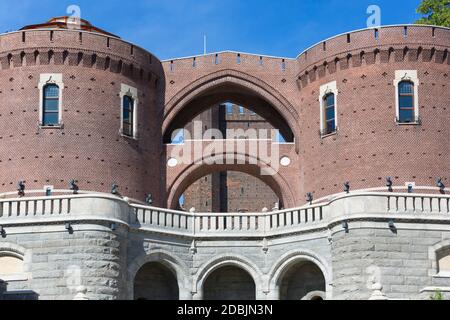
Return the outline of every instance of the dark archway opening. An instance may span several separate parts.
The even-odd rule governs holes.
[[[152,262],[145,265],[140,269],[135,278],[134,283],[134,298],[137,300],[179,300],[179,289],[177,279],[173,272],[162,264],[156,262]]]
[[[276,210],[283,207],[282,201],[275,191],[266,183],[260,179],[244,172],[234,171],[220,171],[202,177],[193,183],[183,192],[183,196],[180,199],[180,210],[189,211],[194,207],[196,212],[207,213],[226,213],[230,212],[234,213],[257,212]]]
[[[303,261],[305,262],[299,262],[289,268],[283,276],[280,285],[280,300],[302,300],[310,294],[314,292],[326,292],[326,283],[325,278],[321,270],[318,266],[311,262]],[[307,298],[310,300],[322,300],[325,298],[317,294]]]
[[[224,129],[224,123],[236,121],[242,121],[244,125],[249,122],[253,118],[263,119],[266,123],[270,124],[271,128],[279,130],[283,141],[290,143],[294,142],[294,133],[285,118],[268,102],[255,93],[248,89],[235,84],[224,84],[207,90],[188,103],[171,121],[163,137],[164,143],[168,144],[173,142],[173,138],[179,130],[188,126],[188,124],[198,117],[202,119],[202,114],[212,109],[214,117],[210,126],[218,121],[217,129]],[[236,106],[233,114],[230,113],[229,104]]]
[[[218,269],[211,273],[204,284],[203,289],[204,300],[211,301],[224,300],[228,301],[232,300],[241,301],[249,301],[256,300],[256,288],[254,280],[249,273],[242,269],[235,266],[226,266]]]

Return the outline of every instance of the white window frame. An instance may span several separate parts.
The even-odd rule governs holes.
[[[417,70],[396,70],[394,84],[395,88],[396,114],[395,122],[399,125],[416,125],[420,124],[420,119],[419,88],[420,84]],[[410,123],[404,123],[400,122],[400,114],[399,91],[399,84],[403,81],[411,81],[414,85],[414,105],[415,121]]]
[[[63,92],[64,89],[63,76],[62,74],[40,74],[40,80],[38,85],[39,93],[39,125],[41,128],[54,129],[62,128],[63,126],[62,118]],[[59,88],[58,112],[58,125],[54,126],[43,126],[44,108],[44,87],[50,84],[56,84]]]
[[[120,120],[121,118],[120,127],[120,135],[127,138],[138,139],[138,109],[139,103],[138,94],[138,90],[135,88],[125,84],[121,84],[120,101]],[[124,107],[123,103],[125,95],[132,98],[134,103],[133,108],[133,136],[128,136],[123,133],[123,111]]]
[[[337,134],[338,128],[338,94],[337,81],[332,81],[332,82],[325,84],[320,87],[320,94],[319,98],[320,104],[320,132],[322,137],[324,137]],[[325,109],[324,98],[329,94],[334,94],[335,102],[335,123],[336,131],[332,133],[324,135],[326,127],[325,118]]]

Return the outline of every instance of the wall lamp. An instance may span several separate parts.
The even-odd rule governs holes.
[[[346,194],[350,193],[350,188],[351,190],[350,183],[351,182],[348,182],[344,183],[344,192],[348,193]]]
[[[76,185],[76,180],[71,180],[69,183],[70,190],[73,191],[73,194],[78,194],[79,188],[77,184]]]
[[[391,192],[393,192],[393,182],[391,177],[387,177],[386,180],[386,186],[388,187],[388,191]]]
[[[116,231],[117,229],[117,224],[113,222],[113,223],[110,224],[110,228],[112,231]]]
[[[113,183],[111,191],[111,194],[115,195],[119,195],[119,186],[115,183]]]
[[[145,198],[145,203],[150,206],[153,205],[153,198],[152,194],[147,194]]]
[[[308,193],[306,198],[310,205],[312,205],[314,198],[313,193]]]
[[[22,181],[19,181],[17,189],[18,193],[19,196],[21,197],[25,196],[25,189],[26,189],[25,185],[25,181],[21,180]]]
[[[3,227],[4,226],[0,226],[0,237],[1,235],[4,239],[6,237],[6,233]]]
[[[74,231],[71,223],[66,223],[65,226],[65,228],[71,235],[73,232]]]
[[[342,221],[342,227],[345,231],[345,233],[349,233],[349,226],[348,221],[344,221],[343,223]]]
[[[389,225],[389,229],[394,233],[397,233],[397,228],[395,224],[395,221],[391,219],[388,224]]]
[[[436,179],[436,186],[441,190],[439,191],[443,194],[445,194],[445,189],[446,187],[443,182],[443,179],[439,177],[439,178]]]
[[[411,194],[413,193],[414,189],[413,185],[411,184],[409,184],[408,187],[408,193]]]

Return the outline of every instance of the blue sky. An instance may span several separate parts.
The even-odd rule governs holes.
[[[25,25],[47,21],[50,17],[65,15],[67,7],[72,4],[80,5],[82,18],[86,19],[98,27],[105,29],[152,52],[161,59],[166,59],[201,54],[203,50],[203,34],[208,36],[208,52],[228,50],[287,57],[295,57],[302,51],[311,45],[334,35],[366,27],[367,16],[366,11],[369,5],[376,4],[382,8],[382,25],[409,23],[413,22],[419,17],[415,12],[421,0],[246,0],[131,0],[127,1],[107,0],[16,0],[12,6],[9,1],[0,1],[0,32],[16,30]]]

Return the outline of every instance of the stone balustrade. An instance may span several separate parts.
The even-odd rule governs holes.
[[[198,238],[233,237],[258,238],[275,237],[294,233],[318,231],[327,229],[333,224],[346,220],[374,219],[429,220],[450,220],[450,195],[361,192],[354,192],[349,194],[340,195],[330,201],[287,210],[259,213],[201,213],[177,211],[151,207],[131,202],[121,198],[105,194],[91,194],[65,195],[46,197],[30,197],[0,200],[0,226],[23,224],[87,221],[100,221],[117,222],[128,226],[133,229],[151,232]]]

